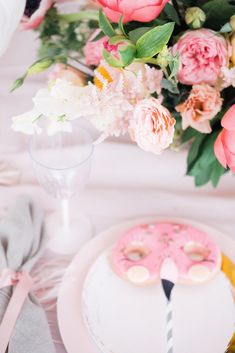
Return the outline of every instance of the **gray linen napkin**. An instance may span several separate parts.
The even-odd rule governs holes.
[[[30,272],[33,266],[41,254],[44,242],[43,223],[43,216],[39,207],[27,197],[20,197],[16,202],[15,206],[9,211],[5,219],[0,222],[0,271],[5,268],[9,268],[16,271],[23,270]],[[13,331],[9,345],[8,353],[54,353],[55,351],[45,313],[34,296],[30,293],[25,302]],[[9,287],[4,289],[0,289],[0,322],[4,314],[12,293],[14,289]]]

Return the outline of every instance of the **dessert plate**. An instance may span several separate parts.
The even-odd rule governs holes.
[[[221,232],[209,226],[197,222],[179,218],[163,217],[153,217],[149,218],[141,218],[122,223],[103,232],[87,243],[74,258],[67,270],[64,277],[58,294],[57,311],[58,322],[61,335],[63,342],[68,353],[102,353],[97,347],[90,336],[83,319],[81,301],[82,303],[82,297],[83,285],[87,274],[91,266],[96,259],[103,251],[111,246],[119,237],[122,232],[136,225],[158,221],[170,221],[189,224],[206,232],[212,236],[220,248],[231,260],[235,262],[235,240]]]

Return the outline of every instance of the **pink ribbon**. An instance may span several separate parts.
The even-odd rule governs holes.
[[[29,274],[25,271],[21,272],[16,272],[9,269],[3,269],[0,274],[0,289],[10,286],[15,286],[15,289],[4,314],[3,319],[0,325],[0,353],[5,353],[7,349],[10,339],[12,333],[15,325],[25,300],[33,285],[33,281]]]

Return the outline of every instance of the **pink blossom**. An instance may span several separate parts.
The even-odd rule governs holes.
[[[210,133],[211,131],[210,122],[216,115],[221,109],[222,105],[222,99],[218,90],[206,84],[199,85],[194,85],[187,100],[180,105],[176,106],[176,110],[181,113],[182,119],[182,128],[185,129],[190,126],[199,131],[203,133]]]
[[[191,85],[206,83],[213,85],[215,85],[221,69],[222,67],[227,66],[229,55],[229,46],[224,37],[211,30],[205,28],[186,32],[173,47],[173,54],[179,53],[180,65],[178,79],[181,83]]]
[[[85,80],[85,78],[83,74],[79,71],[74,68],[69,67],[64,64],[56,64],[53,68],[49,75],[49,80],[51,81],[55,81],[58,79],[64,79],[68,81],[74,85],[80,86],[84,86]]]
[[[222,81],[221,85],[223,89],[224,88],[231,86],[235,87],[235,67],[230,68],[226,67],[223,67],[221,70],[221,75]]]
[[[24,16],[23,17],[21,22],[21,26],[23,30],[33,29],[37,28],[41,23],[43,20],[47,12],[51,7],[53,4],[53,0],[41,0],[39,7],[30,17]]]
[[[114,22],[118,22],[122,14],[124,17],[124,22],[137,21],[143,22],[147,22],[151,21],[157,17],[161,12],[164,7],[169,0],[144,0],[146,1],[140,0],[96,0],[103,8],[105,13],[110,20]]]
[[[86,63],[87,65],[91,65],[98,66],[99,65],[101,60],[102,60],[102,52],[104,47],[103,44],[108,41],[106,36],[96,41],[88,41],[84,48],[83,47],[83,52],[85,56]]]
[[[137,144],[141,148],[146,151],[149,151],[156,154],[160,154],[163,150],[169,147],[173,140],[175,120],[170,113],[166,108],[162,106],[158,100],[152,97],[152,98],[142,100],[136,105],[134,109],[133,116],[130,120],[130,134],[132,138]]]
[[[216,157],[223,166],[225,168],[229,167],[234,174],[235,172],[235,104],[230,107],[230,108],[226,113],[223,118],[221,122],[223,129],[221,133],[218,136],[215,142],[214,149],[214,150]]]

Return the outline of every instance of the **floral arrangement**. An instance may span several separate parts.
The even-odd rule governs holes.
[[[218,184],[220,177],[229,170],[235,173],[235,6],[234,0],[114,0],[79,1],[53,0],[28,0],[21,26],[24,30],[35,29],[38,33],[41,45],[39,51],[39,60],[30,66],[22,77],[16,80],[12,88],[14,90],[22,85],[27,77],[39,73],[52,67],[46,87],[39,90],[33,99],[33,110],[13,118],[13,129],[30,134],[42,132],[41,121],[47,122],[47,131],[50,135],[62,130],[71,132],[72,120],[82,117],[87,118],[100,132],[99,142],[111,136],[118,136],[128,133],[133,141],[143,150],[158,154],[168,148],[178,149],[187,143],[189,147],[187,166],[187,174],[195,178],[195,184],[199,186],[211,181],[214,186]]]

